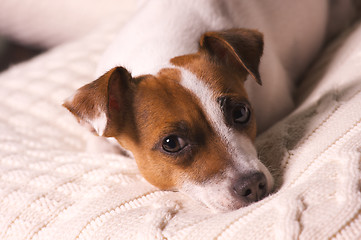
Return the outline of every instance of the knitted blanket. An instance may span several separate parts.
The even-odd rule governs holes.
[[[134,160],[120,155],[85,152],[87,140],[95,137],[82,128],[61,104],[75,89],[93,80],[94,69],[102,53],[113,37],[122,21],[109,22],[85,37],[57,47],[26,63],[14,66],[0,75],[0,239],[330,239],[361,239],[361,204],[360,181],[361,138],[361,21],[329,47],[322,58],[318,60],[299,88],[297,109],[287,117],[257,138],[257,147],[261,158],[275,176],[277,188],[273,194],[261,201],[244,208],[229,213],[213,213],[201,204],[178,192],[161,191],[147,183],[140,175]]]

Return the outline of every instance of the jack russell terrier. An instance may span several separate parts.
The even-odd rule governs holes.
[[[269,171],[259,160],[253,142],[256,136],[256,121],[261,132],[292,110],[292,87],[318,52],[328,36],[335,33],[350,21],[352,9],[351,1],[323,0],[284,1],[213,0],[153,0],[145,1],[133,18],[120,31],[118,36],[104,54],[97,71],[98,79],[80,88],[63,105],[84,125],[99,136],[116,139],[119,144],[132,153],[144,178],[156,187],[166,190],[179,190],[202,202],[215,211],[230,211],[246,206],[267,196],[273,188],[273,178]]]

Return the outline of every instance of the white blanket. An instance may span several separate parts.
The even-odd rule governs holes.
[[[216,214],[181,193],[157,190],[141,177],[133,160],[122,156],[110,154],[97,154],[85,152],[86,141],[93,136],[77,124],[75,120],[61,105],[62,101],[80,86],[93,80],[94,69],[101,54],[114,36],[120,22],[109,22],[88,36],[67,44],[57,47],[30,61],[13,67],[0,75],[0,239],[299,239],[361,239],[361,206],[360,183],[361,137],[361,22],[357,24],[329,48],[324,57],[319,60],[300,88],[299,107],[285,119],[257,138],[257,144],[261,159],[273,170],[278,188],[274,194],[250,206],[233,212]]]

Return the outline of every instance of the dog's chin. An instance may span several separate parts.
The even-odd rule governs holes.
[[[218,201],[214,201],[205,199],[202,201],[208,208],[212,210],[212,212],[219,213],[224,213],[237,210],[244,207],[248,206],[251,203],[246,203],[236,198],[230,199],[225,198],[223,199],[219,199]]]
[[[219,213],[223,213],[233,211],[249,205],[250,203],[243,200],[238,197],[228,189],[231,189],[223,183],[200,185],[196,184],[189,183],[182,185],[184,186],[178,190],[186,194],[195,200],[200,202],[209,208],[212,212]]]

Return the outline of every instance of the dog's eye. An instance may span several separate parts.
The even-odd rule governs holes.
[[[234,108],[232,115],[233,119],[234,122],[238,124],[247,124],[250,119],[250,110],[246,105],[242,104]]]
[[[186,141],[182,138],[175,135],[172,135],[165,138],[164,139],[162,143],[162,147],[164,151],[171,153],[175,153],[181,151],[184,147],[188,146],[187,145]]]

